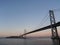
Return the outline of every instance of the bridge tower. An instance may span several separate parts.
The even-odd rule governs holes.
[[[25,28],[24,33],[25,34],[26,33],[26,29]],[[25,39],[26,37],[26,35],[24,35],[24,36]]]
[[[57,30],[57,27],[55,25],[54,27],[51,25],[56,23],[55,19],[54,12],[53,10],[49,10],[49,13],[51,26],[52,35],[53,45],[59,45],[59,38]]]
[[[27,45],[26,35],[24,35],[23,34],[24,40],[24,45]],[[24,34],[26,33],[26,28],[24,31]]]

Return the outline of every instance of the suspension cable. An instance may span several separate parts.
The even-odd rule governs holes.
[[[52,9],[54,12],[59,11],[60,11],[60,8],[56,9]]]
[[[48,15],[46,14],[39,24],[38,26],[35,26],[39,28],[43,27],[43,26],[48,20]],[[36,27],[35,29],[37,29]]]

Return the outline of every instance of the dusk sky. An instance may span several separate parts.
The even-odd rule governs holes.
[[[0,38],[1,36],[11,36],[11,35],[19,35],[24,33],[24,29],[26,29],[28,33],[30,31],[40,28],[41,26],[40,25],[41,25],[40,23],[41,23],[41,21],[43,21],[43,23],[47,22],[46,24],[42,25],[43,27],[44,25],[48,25],[49,24],[49,10],[52,9],[55,11],[55,17],[56,17],[56,20],[57,22],[60,21],[60,11],[57,10],[60,10],[60,0],[0,0]],[[43,32],[40,32],[32,35],[38,35],[39,34],[40,37],[40,34],[44,36],[49,36],[48,33],[50,34],[50,31],[43,31]],[[43,19],[44,17],[47,18],[47,21],[43,21],[44,19]],[[48,15],[47,17],[44,16]],[[56,10],[55,10],[56,9]],[[42,19],[43,19],[43,20]]]

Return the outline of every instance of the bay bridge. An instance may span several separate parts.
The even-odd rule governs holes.
[[[60,38],[58,34],[57,27],[59,27],[60,26],[60,22],[57,22],[56,24],[55,16],[54,15],[54,11],[53,10],[49,10],[50,21],[50,25],[37,29],[33,31],[27,32],[21,35],[22,36],[26,36],[24,35],[30,34],[35,32],[42,31],[47,29],[51,29],[52,35],[51,40],[52,38],[53,44],[54,45],[60,45]]]

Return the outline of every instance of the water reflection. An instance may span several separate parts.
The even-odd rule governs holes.
[[[32,38],[30,39],[26,39],[26,43],[25,40],[23,39],[0,39],[0,45],[48,45],[52,45],[52,40],[49,38],[39,38],[41,39],[35,38],[34,39]],[[25,42],[25,44],[23,43]]]

